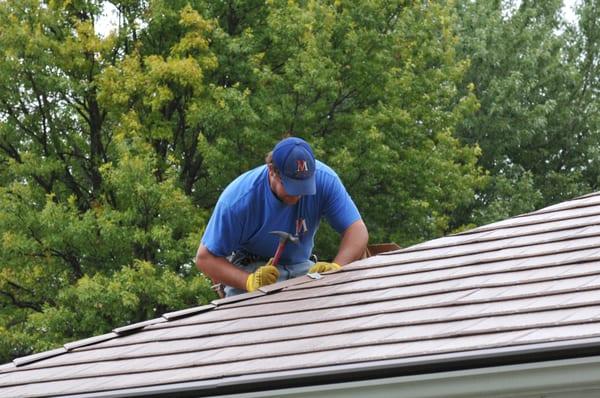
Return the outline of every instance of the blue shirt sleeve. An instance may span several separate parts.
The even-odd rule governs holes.
[[[238,246],[241,239],[242,224],[241,219],[235,212],[232,207],[220,200],[219,200],[208,223],[201,241],[204,246],[215,256],[224,257],[229,256]]]
[[[323,214],[332,227],[339,233],[343,233],[347,228],[355,222],[361,219],[359,211],[337,175],[328,175],[324,180],[324,201]]]

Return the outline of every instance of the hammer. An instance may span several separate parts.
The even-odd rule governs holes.
[[[270,233],[279,236],[279,243],[273,259],[272,265],[276,267],[286,244],[289,241],[295,244],[298,244],[299,238],[289,233],[281,231],[271,231]]]

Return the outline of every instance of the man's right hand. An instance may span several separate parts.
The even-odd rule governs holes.
[[[276,282],[279,276],[279,272],[277,268],[272,265],[272,260],[270,260],[265,265],[260,267],[253,273],[248,276],[246,283],[246,290],[250,292],[254,291],[263,286],[272,284]]]

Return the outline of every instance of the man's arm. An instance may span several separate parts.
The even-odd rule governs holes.
[[[362,219],[355,222],[348,227],[346,229],[342,234],[342,239],[336,256],[334,262],[342,266],[359,259],[362,258],[367,246],[368,240],[368,230]]]
[[[195,261],[198,269],[210,277],[214,283],[222,283],[239,289],[246,290],[246,284],[249,274],[246,272],[236,267],[223,257],[215,256],[201,243],[197,252]]]

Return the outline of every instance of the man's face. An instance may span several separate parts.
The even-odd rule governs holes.
[[[283,184],[280,177],[276,174],[274,170],[272,165],[269,165],[269,179],[271,190],[274,192],[278,199],[288,205],[295,205],[300,200],[301,196],[299,194],[298,196],[290,195],[286,192]]]

